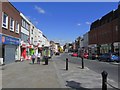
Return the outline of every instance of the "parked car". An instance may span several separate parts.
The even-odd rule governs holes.
[[[113,55],[112,53],[111,59],[117,62],[120,62],[120,56],[117,55],[119,54],[114,53]]]
[[[84,57],[83,55],[84,58],[88,59],[88,53],[84,53]]]
[[[78,54],[76,53],[74,53],[70,56],[77,57],[78,57]]]
[[[91,54],[90,55],[89,53],[88,58],[93,60],[98,59],[98,55],[93,53]]]
[[[99,61],[115,61],[119,62],[120,61],[120,57],[117,56],[116,53],[106,53],[99,56]]]

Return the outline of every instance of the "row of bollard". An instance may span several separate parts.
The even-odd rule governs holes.
[[[68,58],[66,58],[66,70],[68,70]],[[82,60],[82,69],[84,69],[84,62],[83,58],[81,58]]]
[[[107,90],[107,79],[108,73],[105,71],[104,71],[101,73],[102,77],[102,90]],[[66,70],[68,70],[68,58],[66,58]],[[82,65],[82,69],[84,69],[84,62],[83,58],[81,58],[82,60],[81,61]]]

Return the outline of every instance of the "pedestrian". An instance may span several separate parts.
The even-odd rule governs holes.
[[[35,59],[36,57],[34,53],[33,53],[32,58],[32,62],[34,65]]]
[[[37,63],[40,64],[41,53],[38,53],[37,56]]]

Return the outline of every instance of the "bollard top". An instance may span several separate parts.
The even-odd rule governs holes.
[[[68,60],[68,58],[65,59]]]
[[[105,71],[104,70],[101,74],[103,75],[101,76],[107,76],[109,74]]]

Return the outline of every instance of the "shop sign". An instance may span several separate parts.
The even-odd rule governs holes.
[[[20,43],[19,39],[8,36],[2,35],[2,43],[5,44],[17,45],[21,44]]]
[[[114,46],[118,46],[119,43],[117,42],[118,43],[114,43]]]

